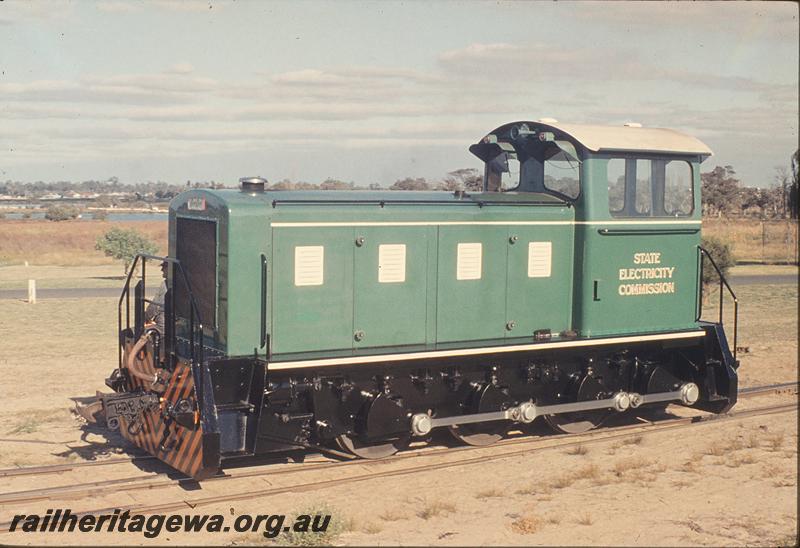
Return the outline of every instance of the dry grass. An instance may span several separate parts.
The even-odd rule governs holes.
[[[625,438],[612,444],[607,453],[611,455],[614,455],[618,449],[628,446],[636,445],[636,446],[640,445],[643,441],[644,437],[642,435],[630,436],[632,437]]]
[[[702,227],[703,235],[715,237],[732,245],[734,257],[739,260],[792,261],[797,261],[797,254],[798,232],[797,224],[789,221],[768,221],[763,223],[757,220],[743,219],[704,219]]]
[[[532,483],[515,491],[516,494],[525,495],[547,495],[552,492],[551,488],[549,484],[539,483]]]
[[[417,516],[425,520],[442,515],[447,515],[456,511],[455,505],[449,502],[436,500],[428,503],[417,513]]]
[[[693,460],[689,460],[679,467],[678,470],[682,472],[695,474],[699,473],[698,466],[698,461]]]
[[[576,480],[593,479],[599,478],[600,472],[600,468],[596,465],[592,464],[580,468],[573,473]]]
[[[362,526],[361,531],[369,535],[376,534],[380,533],[383,529],[380,525],[374,522],[369,522]]]
[[[19,221],[1,220],[0,227],[3,236],[0,240],[0,264],[28,262],[33,265],[66,265],[109,264],[113,261],[94,249],[96,239],[112,227],[134,228],[158,244],[162,253],[166,251],[167,237],[167,221],[110,222],[102,221],[67,221],[57,222],[33,220]]]
[[[741,455],[737,454],[730,457],[726,462],[726,466],[733,468],[737,468],[741,466],[741,465],[752,464],[756,462],[756,459],[749,453],[745,453],[747,454]]]
[[[699,473],[698,467],[701,463],[704,456],[702,453],[696,453],[690,457],[689,460],[682,464],[678,469],[679,471],[687,473]]]
[[[642,435],[637,435],[626,439],[621,442],[624,445],[640,445],[642,442],[644,438]]]
[[[570,474],[563,474],[556,477],[549,482],[550,487],[557,489],[561,489],[566,488],[572,485],[576,480],[576,478]]]
[[[596,480],[600,475],[600,468],[596,465],[593,464],[584,466],[556,477],[549,482],[549,487],[556,489],[561,489],[569,487],[574,483],[581,480]]]
[[[77,288],[88,287],[114,287],[121,290],[124,280],[122,263],[104,265],[61,267],[57,266],[0,266],[0,289],[27,289],[28,279],[34,279],[38,288],[56,288],[73,287]]]
[[[620,477],[631,472],[645,468],[653,464],[653,462],[638,456],[620,460],[615,463],[613,468],[613,472],[616,476]]]
[[[776,452],[780,451],[783,446],[785,438],[785,434],[782,432],[772,434],[766,438],[768,446],[768,450],[772,452]]]
[[[760,447],[761,442],[760,438],[756,432],[750,432],[744,442],[745,447],[750,448],[756,448]]]
[[[793,487],[797,484],[793,479],[789,478],[780,478],[773,480],[772,485],[777,488],[782,487]]]
[[[511,523],[510,527],[513,532],[523,535],[533,534],[539,531],[543,525],[543,520],[535,516],[527,515],[518,518]]]
[[[779,474],[780,470],[779,466],[772,462],[766,462],[761,466],[762,477],[767,478],[775,477]]]
[[[578,456],[578,455],[582,456],[588,454],[588,448],[584,445],[576,445],[571,447],[566,450],[566,454],[571,455]]]
[[[593,524],[593,518],[587,513],[585,513],[581,515],[576,519],[576,523],[580,525],[589,526]]]
[[[506,492],[498,488],[491,488],[481,491],[476,494],[476,498],[480,499],[495,498],[501,498],[506,496]]]
[[[66,414],[61,408],[54,410],[32,410],[16,413],[18,418],[10,430],[5,433],[11,435],[20,434],[27,434],[37,432],[40,427],[48,423],[60,422]]]
[[[307,532],[298,532],[291,530],[282,534],[276,539],[277,543],[284,545],[297,546],[311,546],[330,545],[344,532],[351,530],[352,525],[352,520],[340,517],[339,513],[334,509],[323,504],[321,505],[304,508],[294,514],[296,516],[302,515],[317,516],[331,516],[329,523],[325,531],[315,532],[310,530]]]
[[[709,455],[719,457],[741,450],[747,447],[747,443],[739,439],[732,439],[730,440],[718,440],[711,443],[706,449],[706,454]]]
[[[618,480],[615,476],[608,474],[603,474],[596,477],[592,479],[591,484],[592,486],[599,487],[609,485],[616,482]]]
[[[402,509],[395,508],[384,510],[378,517],[383,521],[391,522],[398,521],[408,519],[409,515]]]

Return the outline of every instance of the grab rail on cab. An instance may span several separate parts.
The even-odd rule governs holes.
[[[145,254],[136,254],[128,273],[118,304],[118,325],[120,336],[123,332],[123,305],[125,309],[125,329],[130,330],[130,285],[139,262],[141,261],[142,267],[141,278],[136,287],[136,294],[142,296],[133,303],[141,309],[135,316],[135,323],[143,320],[143,308],[145,291],[146,265],[148,260],[169,263],[173,265],[173,287],[176,270],[187,294],[189,302],[189,352],[192,365],[201,367],[204,361],[203,324],[186,272],[178,259],[169,257],[163,257]],[[167,350],[166,355],[170,357],[167,367],[171,369],[174,365],[171,357],[176,351],[176,320],[174,296],[173,291],[169,291],[164,301],[165,325],[169,321],[166,340]],[[118,348],[118,356],[119,368],[123,367],[122,348],[122,340]],[[140,336],[139,330],[140,326],[135,325],[136,337]]]
[[[699,266],[698,287],[698,300],[696,321],[700,321],[703,310],[703,292],[704,288],[703,277],[705,259],[707,258],[715,270],[719,279],[719,288],[720,296],[719,301],[718,322],[721,327],[723,324],[724,298],[723,291],[723,285],[732,299],[734,308],[733,327],[733,354],[734,360],[737,356],[738,326],[738,300],[733,290],[723,274],[721,270],[709,252],[709,251],[698,245],[698,260]]]

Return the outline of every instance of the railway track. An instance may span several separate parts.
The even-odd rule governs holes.
[[[585,434],[511,438],[489,447],[470,447],[423,449],[399,454],[392,458],[379,461],[352,461],[338,462],[330,461],[299,465],[290,465],[277,469],[258,466],[251,469],[235,469],[205,481],[212,482],[268,476],[274,478],[291,474],[298,474],[335,467],[337,471],[367,469],[367,472],[334,479],[304,483],[294,482],[287,486],[237,492],[232,494],[178,500],[157,505],[132,505],[124,507],[117,506],[80,512],[84,514],[100,514],[117,509],[140,513],[150,513],[279,494],[289,492],[300,492],[332,487],[346,483],[468,465],[519,456],[539,451],[599,443],[725,420],[788,412],[798,409],[795,403],[758,408],[724,415],[708,415],[671,419],[617,427]],[[47,500],[73,500],[95,495],[156,489],[167,487],[197,484],[189,478],[172,478],[165,474],[145,475],[7,493],[0,496],[0,504],[17,504]],[[742,394],[744,398],[797,389],[797,382],[746,389]],[[377,467],[384,468],[402,463],[413,460],[413,465],[390,470],[369,471]],[[444,454],[455,457],[453,461],[428,463],[430,458]],[[7,531],[9,523],[1,523],[0,532]],[[461,458],[474,452],[479,456]],[[118,464],[127,459],[115,459]]]
[[[119,492],[135,490],[147,490],[173,486],[192,486],[198,483],[186,476],[175,477],[175,473],[155,473],[119,478],[0,494],[0,504],[21,503],[58,498],[72,500],[98,494],[109,489]],[[612,431],[608,429],[577,435],[553,435],[534,437],[527,435],[504,440],[489,447],[453,447],[425,448],[401,453],[391,458],[378,461],[385,462],[422,457],[428,458],[445,454],[454,454],[521,445],[526,446],[543,444],[542,449],[548,449],[553,442],[555,447],[563,446],[560,442],[566,438],[572,439],[578,437],[586,442],[599,441],[624,435],[634,435],[648,429],[719,419],[714,415],[710,415],[614,427]],[[204,482],[267,476],[271,477],[319,470],[333,466],[342,467],[357,465],[366,466],[369,461],[356,460],[343,462],[326,461],[291,465],[280,469],[266,468],[270,463],[267,459],[250,469],[234,469],[208,479]],[[141,460],[159,462],[154,456],[144,456],[93,462],[0,470],[0,477],[7,476],[59,473],[87,467],[128,463]],[[741,398],[797,391],[798,383],[782,383],[744,389],[739,393]],[[741,412],[725,416],[741,416]],[[571,445],[583,443],[575,440]]]
[[[108,466],[134,462],[157,461],[156,457],[149,455],[134,455],[134,456],[96,461],[37,466],[0,469],[0,478],[16,476],[54,474],[68,472],[87,467]],[[800,382],[786,382],[768,385],[744,388],[739,390],[739,399],[746,399],[750,397],[765,395],[797,393]],[[401,458],[405,456],[414,456],[404,453],[394,458]],[[516,440],[507,440],[499,444],[516,442]]]
[[[740,399],[759,395],[782,394],[798,393],[798,382],[786,382],[776,384],[744,388],[739,390],[739,394],[738,395]]]

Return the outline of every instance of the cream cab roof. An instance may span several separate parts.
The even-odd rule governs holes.
[[[541,119],[536,122],[519,122],[515,124],[508,124],[504,127],[524,123],[533,130],[546,131],[550,128],[559,132],[563,132],[589,150],[594,152],[605,151],[626,151],[686,154],[709,156],[713,154],[710,148],[699,139],[671,129],[661,128],[642,127],[638,124],[628,124],[615,126],[569,124],[561,123],[552,119]]]
[[[703,155],[712,155],[712,150],[699,139],[671,129],[630,126],[609,126],[566,124],[554,123],[549,125],[568,134],[591,151],[614,150],[684,153]]]

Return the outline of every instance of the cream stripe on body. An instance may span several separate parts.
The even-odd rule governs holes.
[[[666,220],[662,221],[653,220],[649,221],[400,221],[394,222],[390,221],[342,222],[279,222],[271,223],[272,228],[325,227],[360,227],[383,226],[454,226],[477,225],[514,226],[563,226],[586,225],[661,225],[668,224],[691,225],[701,225],[701,220]]]
[[[705,335],[704,330],[639,336],[633,336],[598,339],[589,339],[574,341],[564,341],[545,343],[461,349],[383,355],[363,356],[280,362],[273,362],[268,365],[268,370],[273,371],[299,368],[320,367],[366,363],[381,361],[385,362],[394,361],[406,361],[430,358],[464,356],[522,351],[535,351],[559,348],[595,346],[626,343],[681,339],[701,337]]]

